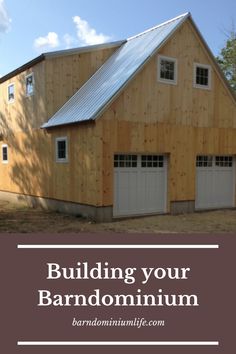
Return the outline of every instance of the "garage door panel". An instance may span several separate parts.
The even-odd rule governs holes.
[[[196,207],[200,209],[206,207],[206,208],[210,208],[211,204],[211,196],[213,195],[214,191],[214,178],[213,171],[212,171],[208,169],[204,170],[200,168],[197,172],[197,194]]]
[[[125,214],[130,214],[133,209],[138,202],[137,190],[138,188],[138,176],[137,171],[133,171],[129,169],[121,171],[116,171],[115,174],[115,196],[116,206],[117,210],[123,210]]]
[[[137,166],[128,169],[120,167],[115,168],[114,199],[114,205],[113,212],[114,216],[137,215],[156,213],[161,213],[165,212],[166,206],[166,188],[167,178],[166,167],[164,163],[164,156],[160,156],[150,157],[149,155],[145,155],[145,157],[137,156]]]
[[[141,172],[140,181],[140,210],[144,213],[163,212],[164,208],[165,198],[165,174],[157,171],[150,170],[146,170]]]
[[[145,170],[140,173],[140,192],[141,190],[140,197],[140,206],[141,210],[149,212],[149,209],[152,209],[154,204],[154,208],[155,208],[155,200],[157,200],[157,196],[155,192],[155,188],[156,180],[157,177],[155,172],[150,172]],[[153,204],[153,201],[154,198],[154,203]]]
[[[232,206],[233,200],[233,176],[231,168],[230,170],[226,171],[217,171],[215,179],[215,207],[223,207]]]
[[[195,202],[196,209],[210,209],[226,207],[234,207],[234,166],[232,157],[228,156],[209,157],[208,160],[206,155],[205,157],[197,160],[196,193],[196,204]]]
[[[152,173],[148,174],[147,181],[147,197],[150,210],[150,212],[155,210],[159,212],[165,210],[165,203],[166,197],[165,199],[166,187],[165,189],[166,183],[166,176],[164,171],[156,171],[156,173],[150,172]],[[160,181],[157,185],[156,180]]]

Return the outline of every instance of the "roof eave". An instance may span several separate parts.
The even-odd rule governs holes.
[[[64,123],[52,125],[47,126],[47,123],[44,123],[40,128],[40,129],[44,129],[48,131],[66,126],[72,126],[80,124],[93,123],[96,121],[92,119],[84,119],[86,120],[75,121],[77,122]]]
[[[41,62],[45,60],[45,56],[46,55],[42,54],[41,55],[28,62],[14,70],[0,78],[0,83],[2,83],[21,73],[26,70]]]

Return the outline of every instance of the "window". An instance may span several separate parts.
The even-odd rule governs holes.
[[[208,65],[199,64],[195,63],[194,66],[194,87],[198,88],[209,89],[211,88],[211,67]]]
[[[56,162],[68,162],[68,150],[67,141],[67,137],[61,137],[56,139]]]
[[[114,156],[114,167],[137,167],[137,155],[130,155],[118,154]]]
[[[213,157],[211,156],[197,156],[196,165],[198,167],[212,167],[213,159]]]
[[[166,83],[175,84],[177,84],[177,59],[163,56],[158,56],[158,81]]]
[[[2,145],[2,163],[8,163],[8,146],[6,145]]]
[[[25,81],[26,87],[26,96],[30,96],[34,94],[34,77],[33,73],[27,76],[26,77]]]
[[[233,157],[231,156],[214,156],[216,157],[210,156],[197,156],[197,160],[196,163],[197,167],[232,167],[233,165]]]
[[[232,167],[233,161],[233,160],[232,156],[216,156],[215,158],[215,162],[216,166],[221,167]]]
[[[162,155],[142,155],[141,160],[141,166],[144,167],[164,167],[164,156]]]
[[[10,84],[9,86],[8,84],[8,102],[10,103],[14,102],[15,96],[15,88],[14,84]]]

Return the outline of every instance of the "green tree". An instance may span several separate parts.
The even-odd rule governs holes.
[[[225,45],[221,50],[219,56],[216,58],[228,81],[229,81],[230,85],[235,92],[236,92],[236,32],[233,28],[229,34]]]

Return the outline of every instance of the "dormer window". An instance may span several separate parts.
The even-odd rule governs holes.
[[[15,86],[14,84],[10,84],[10,86],[9,84],[7,90],[8,98],[8,102],[10,103],[14,102],[15,96]]]
[[[30,96],[34,94],[34,76],[32,72],[31,74],[27,75],[26,78],[25,85],[26,83],[26,96]]]
[[[211,67],[208,65],[201,64],[197,63],[194,63],[194,87],[198,88],[209,89],[211,88]]]
[[[158,81],[165,83],[173,84],[177,84],[177,59],[169,57],[163,56],[158,56]]]

